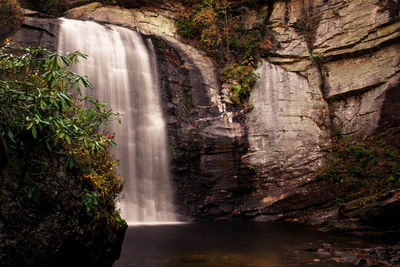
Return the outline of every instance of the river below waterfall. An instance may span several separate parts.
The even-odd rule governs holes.
[[[262,266],[353,266],[357,260],[356,253],[349,253],[350,249],[374,247],[373,241],[346,235],[320,232],[308,226],[286,223],[217,222],[213,223],[197,223],[174,225],[130,226],[127,231],[120,258],[113,267],[146,266],[251,266],[257,267]]]

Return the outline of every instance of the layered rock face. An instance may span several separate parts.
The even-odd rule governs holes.
[[[20,30],[13,36],[12,40],[15,41],[18,46],[23,47],[28,47],[32,45],[37,46],[41,46],[53,51],[57,50],[58,20],[47,18],[40,18],[25,16],[23,23]]]
[[[168,115],[169,141],[178,204],[183,215],[199,218],[224,218],[234,216],[241,216],[263,220],[275,219],[294,211],[306,209],[334,199],[347,188],[316,181],[316,172],[326,163],[326,153],[330,143],[331,131],[338,129],[351,141],[362,140],[383,127],[400,124],[399,62],[399,39],[399,2],[392,0],[353,0],[349,1],[329,0],[304,0],[278,1],[253,4],[237,1],[247,6],[250,22],[252,13],[262,5],[266,5],[270,13],[270,27],[267,33],[275,47],[260,64],[258,71],[260,77],[250,96],[254,109],[248,113],[239,108],[227,107],[221,95],[221,85],[218,79],[219,69],[213,61],[203,53],[182,41],[178,34],[175,21],[178,13],[184,9],[184,2],[158,2],[146,1],[146,7],[130,9],[93,3],[69,10],[65,15],[70,18],[92,20],[115,24],[138,30],[144,34],[153,36],[160,63],[160,73],[165,110]],[[57,26],[45,26],[40,24],[47,19],[26,18],[25,25],[15,38],[30,37],[37,28],[41,28],[42,38],[39,44],[46,44],[50,47],[56,35],[53,31]],[[131,6],[142,5],[136,1],[132,1]]]
[[[395,125],[399,122],[399,94],[399,73],[400,47],[398,43],[399,37],[399,4],[395,1],[319,1],[275,1],[270,19],[272,26],[270,34],[274,37],[277,48],[259,70],[264,73],[252,94],[255,105],[254,111],[248,114],[249,140],[251,152],[245,156],[245,160],[256,165],[259,184],[259,197],[250,214],[258,214],[279,216],[288,212],[305,209],[334,199],[347,189],[321,184],[317,187],[315,183],[316,178],[315,171],[324,163],[324,149],[329,142],[329,133],[338,130],[351,141],[358,141],[366,138],[384,126]]]
[[[331,114],[334,124],[342,129],[342,133],[356,139],[364,138],[373,133],[378,126],[380,120],[387,121],[381,115],[382,105],[385,100],[387,92],[398,86],[399,73],[399,3],[395,1],[324,1],[276,1],[271,18],[273,30],[280,47],[270,61],[290,71],[296,72],[308,78],[310,85],[315,88],[319,87],[325,99],[331,106]]]
[[[308,83],[307,79],[295,73],[287,71],[279,66],[263,61],[258,71],[260,77],[251,93],[251,99],[255,109],[247,115],[247,119],[249,150],[243,158],[243,162],[255,167],[255,192],[248,197],[250,205],[245,202],[242,208],[244,214],[251,216],[263,214],[267,206],[273,206],[289,197],[293,194],[297,194],[300,186],[314,179],[314,172],[323,166],[325,158],[325,151],[329,143],[329,112],[327,104],[323,99],[319,88],[314,88]],[[292,209],[297,209],[297,205],[293,205]]]

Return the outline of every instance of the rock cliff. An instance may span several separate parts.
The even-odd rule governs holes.
[[[260,70],[265,73],[260,80],[251,95],[255,100],[255,109],[248,116],[250,148],[254,149],[244,157],[259,166],[257,174],[264,188],[260,190],[264,196],[258,203],[259,212],[267,214],[279,214],[302,209],[334,199],[344,191],[330,188],[310,186],[317,176],[313,174],[324,162],[324,155],[332,130],[340,129],[341,133],[351,142],[360,141],[389,125],[398,125],[399,115],[398,103],[400,99],[397,94],[399,86],[399,5],[397,1],[324,1],[274,1],[272,13],[270,18],[272,35],[277,47],[267,59],[269,63],[264,63]],[[327,193],[321,195],[321,190]]]

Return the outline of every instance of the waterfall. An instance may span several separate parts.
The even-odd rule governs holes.
[[[122,115],[122,125],[112,120],[107,127],[107,131],[115,134],[115,140],[118,147],[112,152],[119,161],[118,174],[125,178],[123,198],[118,204],[123,218],[130,223],[151,223],[176,221],[168,161],[166,124],[163,117],[160,98],[156,60],[154,48],[150,40],[144,38],[137,32],[125,28],[109,25],[101,25],[96,22],[61,19],[58,46],[59,53],[72,52],[78,50],[88,55],[88,60],[82,60],[74,69],[77,73],[88,76],[95,89],[88,89],[87,93]]]

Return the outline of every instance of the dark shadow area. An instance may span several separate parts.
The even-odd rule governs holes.
[[[211,102],[209,94],[210,89],[200,70],[193,61],[190,55],[171,44],[159,39],[153,38],[159,65],[159,75],[162,99],[168,125],[168,135],[172,173],[175,185],[175,192],[178,214],[198,219],[213,219],[229,217],[235,214],[243,196],[249,193],[252,187],[248,184],[251,173],[247,168],[241,165],[241,157],[247,151],[248,145],[245,129],[245,116],[230,106],[231,111],[237,114],[233,119],[233,124],[228,122],[224,112],[221,112],[217,106]],[[233,125],[241,128],[239,135]],[[215,72],[219,72],[216,67]]]
[[[385,99],[381,108],[379,123],[378,131],[381,131],[386,128],[400,125],[400,77],[398,74],[395,80],[394,79],[386,93]]]

